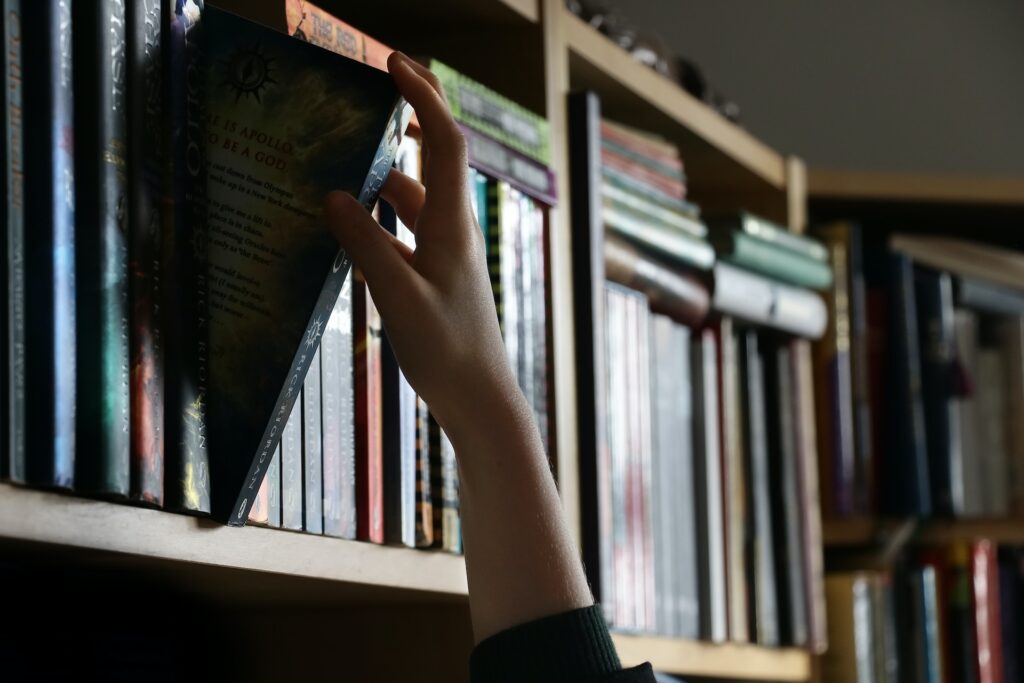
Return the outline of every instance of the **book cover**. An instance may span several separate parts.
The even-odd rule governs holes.
[[[281,464],[281,491],[282,527],[291,530],[303,530],[303,458],[301,390],[300,395],[294,403],[290,413],[281,431],[280,440]]]
[[[722,492],[721,449],[719,429],[717,367],[718,363],[718,347],[712,330],[706,329],[697,333],[691,348],[691,368],[693,392],[693,443],[697,545],[699,604],[700,638],[716,642],[723,642],[728,638],[727,622],[724,513]]]
[[[712,308],[720,313],[796,335],[814,339],[820,338],[825,330],[828,318],[824,303],[817,294],[808,290],[783,284],[757,274],[737,268],[724,262],[716,262],[713,267]]]
[[[74,43],[74,88],[82,95],[75,100],[74,120],[76,135],[75,178],[75,213],[77,225],[90,227],[76,231],[76,311],[77,426],[76,491],[124,498],[130,491],[130,356],[128,309],[128,206],[127,155],[128,87],[125,2],[118,0],[102,0],[90,3],[73,3]]]
[[[211,511],[208,417],[209,363],[207,253],[206,172],[208,157],[203,139],[204,114],[201,105],[205,82],[202,60],[200,17],[203,9],[202,0],[177,0],[163,4],[166,12],[163,48],[165,118],[169,126],[169,148],[165,204],[171,214],[162,245],[164,277],[178,286],[164,288],[162,297],[165,347],[165,506],[191,514],[207,514]]]
[[[387,71],[387,59],[392,50],[383,44],[313,4],[304,0],[285,0],[285,13],[287,33],[331,51],[362,62],[377,69]]]
[[[25,234],[24,141],[22,35],[22,0],[3,0],[3,71],[4,77],[3,114],[4,183],[7,200],[3,212],[6,287],[4,336],[2,367],[6,390],[3,405],[4,441],[0,442],[0,449],[5,455],[0,458],[0,477],[22,484],[26,477],[26,450],[25,315]]]
[[[214,481],[213,513],[218,519],[243,521],[249,498],[263,475],[284,424],[294,404],[351,262],[321,222],[323,197],[331,190],[346,190],[369,209],[375,203],[410,114],[387,74],[224,12],[208,9],[203,16],[206,42],[209,239],[206,245],[209,265],[210,444],[218,456],[210,461]]]
[[[355,444],[356,508],[357,536],[359,540],[383,543],[385,538],[383,489],[382,410],[381,322],[361,274],[357,270],[353,285],[353,334],[355,405]]]
[[[850,282],[848,269],[850,262],[849,244],[846,234],[836,230],[823,230],[828,260],[835,274],[833,285],[824,295],[828,314],[828,320],[823,337],[813,345],[815,369],[815,401],[817,421],[818,453],[822,460],[820,470],[823,476],[822,501],[826,514],[831,517],[843,517],[866,513],[858,504],[859,473],[856,457],[851,363]]]
[[[548,205],[555,205],[557,198],[557,191],[554,173],[551,169],[523,154],[465,125],[459,125],[466,140],[469,162],[471,166],[496,179],[500,180]]]
[[[164,354],[161,303],[163,281],[161,269],[161,243],[164,220],[162,203],[167,153],[163,82],[163,18],[161,0],[142,0],[127,5],[128,139],[128,165],[133,171],[128,174],[128,295],[130,374],[130,497],[138,502],[161,507],[164,500]]]
[[[709,221],[709,240],[714,247],[719,258],[741,268],[747,269],[792,285],[818,290],[823,290],[830,286],[833,280],[832,270],[827,263],[790,250],[776,242],[766,240],[746,232],[735,230],[729,231],[718,228],[716,223]]]
[[[963,471],[965,453],[960,452],[959,415],[956,405],[956,396],[954,354],[954,319],[952,281],[948,274],[919,267],[914,270],[915,294],[917,300],[919,341],[922,375],[922,391],[932,502],[936,513],[947,516],[960,515],[964,512]],[[966,457],[977,457],[972,453]]]
[[[321,365],[322,355],[321,349],[316,349],[302,388],[302,444],[303,466],[303,527],[306,532],[322,535],[324,519],[323,510],[324,492],[323,488],[322,433],[321,411],[322,399],[322,369]],[[321,348],[324,341],[321,337]]]
[[[24,150],[39,150],[25,156],[24,174],[25,216],[32,216],[32,230],[25,230],[25,339],[40,340],[25,349],[24,376],[33,379],[25,384],[26,414],[26,477],[30,483],[46,487],[71,488],[74,482],[76,444],[75,239],[72,16],[70,0],[41,1],[22,4],[23,34],[34,38],[22,43],[24,120],[51,123],[24,127]]]
[[[321,397],[324,534],[353,540],[356,536],[356,456],[355,433],[356,428],[352,301],[352,279],[348,278],[344,283],[327,323],[321,343]]]
[[[433,510],[434,502],[432,497],[430,451],[430,422],[429,411],[426,403],[421,397],[417,397],[416,426],[416,513],[415,517],[416,547],[421,548],[428,548],[434,545],[434,520]]]

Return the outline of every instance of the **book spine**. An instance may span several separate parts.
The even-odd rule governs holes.
[[[680,229],[695,238],[702,239],[707,236],[707,228],[699,219],[698,215],[694,213],[685,213],[679,210],[670,209],[659,206],[647,201],[642,197],[636,194],[618,187],[608,182],[601,182],[601,193],[602,205],[629,214],[638,219],[658,222]]]
[[[669,177],[649,168],[642,163],[621,154],[603,143],[601,156],[602,164],[654,189],[666,196],[681,200],[686,198],[686,186],[682,179]]]
[[[433,512],[434,501],[432,496],[431,475],[430,444],[430,424],[429,411],[426,403],[421,397],[417,397],[416,430],[416,548],[428,548],[433,546],[435,538]]]
[[[695,498],[697,516],[696,527],[697,532],[700,638],[722,643],[728,638],[727,621],[724,521],[723,513],[721,458],[719,429],[717,370],[718,356],[714,332],[705,328],[691,347],[692,355],[694,434]]]
[[[642,133],[631,130],[607,120],[600,120],[600,139],[602,144],[611,143],[635,156],[668,168],[674,174],[681,176],[684,172],[683,161],[679,155],[678,149],[670,144],[647,136]]]
[[[983,469],[984,459],[979,455],[983,444],[981,405],[977,391],[963,392],[957,403],[960,426],[960,451],[964,454],[976,454],[964,459],[961,474],[964,496],[964,517],[980,517],[986,514],[988,491]],[[969,386],[978,386],[979,354],[979,328],[977,315],[972,311],[964,309],[954,309],[954,332],[958,365]]]
[[[430,69],[438,79],[447,96],[452,113],[457,120],[546,165],[550,162],[549,134],[547,121],[513,102],[464,76],[437,60],[431,60]]]
[[[171,133],[169,162],[171,167],[170,196],[168,204],[173,207],[173,221],[164,251],[166,277],[179,286],[163,288],[163,308],[167,343],[165,347],[166,376],[174,379],[165,384],[165,449],[166,469],[165,493],[169,507],[195,514],[211,512],[209,452],[207,446],[208,338],[208,291],[205,242],[207,236],[205,152],[202,103],[205,76],[202,67],[201,22],[180,3],[167,3],[168,13],[164,55],[167,111]],[[200,0],[193,5],[201,13],[204,3]]]
[[[691,333],[689,328],[673,323],[672,330],[674,357],[669,361],[674,364],[676,383],[673,389],[674,399],[671,404],[671,416],[674,420],[675,448],[677,452],[670,470],[673,491],[684,501],[694,501],[697,484],[695,463],[697,455],[693,447],[694,423],[691,357]],[[698,580],[697,512],[692,504],[680,505],[676,518],[678,525],[678,536],[674,544],[675,548],[672,575],[676,600],[673,606],[676,614],[677,635],[693,640],[700,637],[700,625],[699,621],[700,603]],[[666,444],[667,451],[672,453],[672,444]]]
[[[1009,415],[1024,415],[1024,316],[1013,316],[1002,322],[999,332],[1004,364],[1007,374],[1006,393],[1006,410]],[[1024,517],[1024,421],[1013,419],[1008,420],[1007,449],[1009,455],[1010,479],[1012,486],[1010,493],[1010,506],[1013,514],[1018,517]]]
[[[830,262],[835,273],[835,281],[825,297],[828,314],[828,321],[823,338],[814,344],[818,446],[819,454],[823,459],[821,471],[827,475],[824,488],[827,515],[837,517],[848,516],[865,512],[855,505],[855,491],[857,482],[854,452],[853,414],[850,357],[850,317],[847,269],[848,265],[848,251],[845,236],[827,242]]]
[[[267,484],[268,526],[276,528],[280,528],[282,524],[281,468],[280,444],[272,457],[268,467],[265,480]]]
[[[6,464],[0,476],[22,484],[26,478],[26,461],[25,304],[25,240],[24,127],[22,85],[22,0],[4,0],[3,8],[4,138],[5,157],[4,174],[7,201],[5,206],[4,225],[6,232],[6,335],[4,365],[7,390],[5,409],[6,441],[0,445],[6,456]]]
[[[749,213],[742,213],[739,218],[739,229],[751,236],[765,242],[772,243],[780,248],[815,261],[824,262],[828,259],[826,247],[814,239],[794,233],[783,227]]]
[[[626,162],[636,164],[641,167],[644,171],[655,174],[663,179],[680,183],[685,182],[685,174],[683,170],[682,161],[677,157],[670,157],[663,155],[654,156],[638,151],[632,147],[606,135],[606,129],[602,126],[602,155],[611,154]]]
[[[74,3],[75,31],[75,88],[84,95],[76,100],[75,122],[78,152],[76,156],[76,221],[91,228],[76,232],[76,274],[77,318],[81,324],[76,331],[77,355],[77,427],[76,490],[120,497],[130,494],[130,353],[128,317],[128,249],[126,240],[127,166],[127,63],[125,3],[121,0],[104,0],[92,3]]]
[[[356,536],[355,467],[355,413],[352,299],[352,278],[345,281],[328,322],[321,345],[321,378],[323,449],[324,534],[353,540]]]
[[[553,342],[553,331],[549,315],[551,310],[550,263],[547,245],[547,213],[542,205],[530,198],[525,198],[530,234],[532,295],[528,303],[532,308],[532,323],[528,333],[532,336],[533,354],[533,403],[537,425],[545,449],[550,461],[555,462],[549,415],[549,408],[554,405],[549,378],[553,365],[552,350]]]
[[[382,454],[381,367],[380,329],[379,320],[365,284],[359,276],[353,289],[353,316],[355,323],[354,343],[355,347],[356,425],[357,538],[361,540],[384,543],[384,527]]]
[[[265,478],[260,485],[251,508],[248,514],[247,523],[256,525],[267,526],[269,523],[269,481]]]
[[[282,527],[291,530],[303,530],[303,471],[302,414],[300,401],[296,401],[285,423],[280,435],[281,461],[281,481]]]
[[[321,372],[322,351],[318,348],[313,357],[303,387],[302,396],[303,486],[304,497],[303,524],[305,531],[315,534],[322,534],[324,525],[323,506],[324,497],[323,482],[322,437],[321,408],[322,401]]]
[[[129,389],[131,426],[130,494],[133,500],[158,506],[164,504],[164,374],[161,308],[161,274],[162,189],[165,158],[162,50],[162,3],[158,0],[142,0],[128,5],[129,143],[129,211],[129,291],[131,381]]]
[[[706,241],[696,239],[677,229],[635,219],[631,215],[611,209],[605,208],[602,213],[605,225],[613,232],[631,240],[643,247],[679,265],[704,270],[711,268],[715,261],[715,251]]]
[[[679,197],[668,195],[612,167],[600,166],[600,178],[607,184],[623,191],[632,193],[660,208],[679,212],[683,214],[693,214],[696,206]]]
[[[951,681],[977,682],[976,667],[977,668],[974,618],[974,608],[972,602],[972,589],[969,544],[962,542],[954,542],[946,551],[947,580],[948,584],[946,594],[948,621],[948,676]]]
[[[650,351],[651,347],[649,306],[645,298],[639,297],[632,303],[636,312],[635,340],[637,352],[634,378],[636,397],[635,425],[638,450],[638,486],[637,490],[638,504],[638,570],[643,578],[642,611],[638,622],[648,630],[655,630],[655,607],[656,603],[653,548],[654,544],[653,523],[653,489],[651,459],[652,453],[651,430]]]
[[[922,658],[924,679],[927,683],[941,683],[944,679],[942,664],[942,640],[940,636],[940,616],[938,576],[934,566],[926,566],[918,570],[918,583],[920,611]]]
[[[308,2],[296,2],[290,1],[285,3],[286,25],[288,34],[349,58],[361,61],[365,60],[365,35],[361,32]]]
[[[869,345],[862,231],[858,224],[847,224],[847,278],[848,283],[850,354],[853,419],[855,474],[857,478],[857,489],[854,503],[857,509],[869,513],[874,510],[875,471],[877,467],[874,431],[871,418],[869,372]]]
[[[739,267],[751,270],[792,285],[820,290],[829,287],[833,281],[832,269],[824,262],[790,251],[775,244],[746,233],[737,231],[727,236],[712,237],[712,241],[720,251],[722,258]]]
[[[824,333],[828,318],[824,304],[818,295],[806,290],[785,285],[720,261],[713,265],[713,281],[712,308],[722,314],[729,315],[796,335],[816,339]]]
[[[932,501],[937,513],[948,516],[963,513],[963,478],[958,476],[962,456],[959,452],[959,426],[952,383],[954,356],[952,284],[949,274],[916,267],[914,274],[918,316],[919,344],[922,372],[922,392]]]
[[[981,431],[982,441],[977,452],[981,457],[987,505],[986,510],[989,517],[1005,518],[1010,512],[1010,472],[1006,437],[1008,424],[1005,395],[1006,367],[1000,350],[986,345],[978,354],[977,392],[981,419]]]
[[[554,174],[552,170],[540,163],[464,125],[459,126],[466,140],[470,165],[492,177],[506,182],[520,191],[544,203],[552,206],[557,203],[557,194]]]
[[[25,127],[24,149],[37,151],[25,156],[25,216],[32,216],[33,228],[25,231],[25,338],[39,341],[26,350],[24,376],[33,380],[26,383],[26,454],[26,479],[36,485],[68,489],[74,484],[76,360],[75,335],[75,242],[72,18],[70,0],[23,3],[23,34],[34,38],[21,44],[25,77],[23,83],[25,118],[38,124]]]

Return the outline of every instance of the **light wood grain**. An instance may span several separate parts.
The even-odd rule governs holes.
[[[390,547],[258,527],[233,528],[178,514],[25,489],[0,483],[0,538],[106,551],[170,561],[289,575],[297,578],[326,580],[378,587],[462,596],[468,594],[463,558],[445,553]]]
[[[1024,205],[1024,177],[984,177],[902,173],[811,168],[808,175],[808,190],[812,198],[854,199],[935,203],[993,204]]]
[[[776,649],[736,643],[717,644],[668,638],[613,634],[613,639],[624,666],[632,666],[649,661],[656,670],[684,676],[694,676],[776,682],[807,681],[810,676],[810,655],[805,651],[797,649]]]
[[[572,83],[596,90],[601,97],[603,110],[631,125],[646,127],[679,143],[687,166],[688,182],[698,185],[741,184],[747,174],[777,189],[784,189],[786,181],[785,160],[781,155],[686,92],[675,83],[636,61],[617,45],[575,16],[563,9],[562,21],[565,40],[570,53],[579,59],[573,60]],[[661,116],[651,116],[652,111],[660,112]]]
[[[807,171],[805,163],[797,157],[791,156],[786,159],[787,222],[789,230],[802,235],[807,229]]]

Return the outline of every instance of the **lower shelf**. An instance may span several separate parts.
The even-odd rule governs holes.
[[[443,598],[464,599],[468,591],[463,557],[445,553],[375,545],[276,529],[253,527],[226,527],[207,520],[161,511],[38,491],[0,484],[0,539],[118,554],[125,561],[137,559],[158,567],[170,563],[177,567],[210,567],[243,571],[227,573],[231,582],[244,575],[269,574],[293,581],[333,582],[350,585],[363,595],[409,597],[411,593]]]
[[[1024,543],[1024,519],[1003,518],[947,520],[931,519],[918,521],[909,519],[881,519],[871,517],[862,518],[823,520],[824,545],[831,547],[854,546],[867,546],[883,543],[910,524],[912,532],[908,540],[914,543],[945,543],[986,538],[998,543],[1013,544]]]
[[[737,643],[718,644],[659,637],[626,635],[615,633],[612,637],[624,666],[636,666],[648,660],[656,670],[677,675],[778,682],[809,681],[811,673],[811,660],[808,651],[793,648],[777,649]]]

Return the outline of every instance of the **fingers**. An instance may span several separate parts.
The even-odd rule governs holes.
[[[414,232],[416,223],[425,202],[425,190],[422,184],[397,169],[392,168],[381,190],[381,197],[387,201],[394,209],[402,223]]]
[[[378,306],[383,310],[393,307],[398,299],[405,294],[402,283],[415,276],[415,272],[409,265],[411,251],[383,229],[354,197],[344,192],[336,191],[329,194],[325,203],[325,212],[329,229],[362,272]]]
[[[451,190],[464,187],[467,167],[465,139],[451,115],[436,77],[425,68],[413,62],[398,51],[389,56],[388,67],[400,92],[415,110],[423,133],[425,163],[424,174],[424,183],[428,189],[435,187],[445,190],[444,200],[460,198],[461,192]]]

